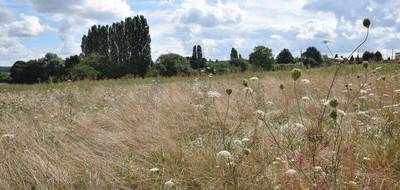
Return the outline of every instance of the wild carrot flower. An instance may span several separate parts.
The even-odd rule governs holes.
[[[303,99],[301,100],[306,101],[310,101],[310,98],[306,96],[301,98]]]
[[[242,141],[243,143],[247,143],[251,141],[250,140],[249,138],[243,138]]]
[[[314,168],[314,172],[315,171],[317,172],[322,171],[322,167],[320,166],[315,166]]]
[[[257,118],[261,120],[264,120],[265,116],[265,112],[261,110],[257,110],[256,113]]]
[[[400,95],[400,89],[396,89],[398,90],[394,90],[394,94],[395,93]]]
[[[337,113],[340,115],[345,116],[346,114],[343,110],[337,109]]]
[[[357,183],[354,181],[349,181],[348,184],[353,186],[357,186]]]
[[[257,77],[251,77],[250,80],[252,81],[256,81],[260,79]]]
[[[228,151],[224,150],[217,153],[217,160],[220,161],[230,161],[232,158],[232,154]]]
[[[157,173],[160,171],[159,168],[155,167],[156,168],[152,168],[151,167],[150,172]]]
[[[288,176],[293,176],[297,174],[297,171],[293,169],[290,169],[285,172]]]
[[[165,182],[164,186],[168,189],[172,188],[175,184],[171,178],[169,181]]]
[[[243,145],[242,141],[240,140],[235,140],[234,139],[233,144],[238,147],[242,147]]]
[[[246,93],[251,94],[253,93],[253,89],[249,87],[245,87],[247,88],[244,88],[245,93],[248,94]]]
[[[215,91],[210,91],[207,93],[208,97],[213,98],[217,98],[221,97],[221,94],[219,92]]]
[[[3,137],[1,138],[8,139],[12,139],[16,136],[13,134],[5,134],[1,136]]]
[[[310,80],[308,79],[302,79],[301,81],[305,84],[309,84],[310,82]]]

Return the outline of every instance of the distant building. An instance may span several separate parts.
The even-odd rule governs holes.
[[[395,54],[395,59],[397,63],[400,63],[400,52],[399,52]]]

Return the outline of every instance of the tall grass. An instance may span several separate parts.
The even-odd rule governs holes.
[[[293,82],[290,72],[252,73],[198,78],[183,78],[136,80],[132,79],[94,82],[89,81],[59,84],[43,84],[31,86],[4,86],[0,98],[0,189],[333,189],[398,189],[400,178],[399,152],[400,148],[399,118],[400,84],[399,65],[370,64],[368,70],[359,65],[346,66],[341,69],[331,91],[331,99],[338,100],[338,107],[327,106],[327,113],[321,121],[322,131],[316,131],[320,113],[325,106],[322,102],[330,88],[333,67],[305,70],[297,81]],[[337,117],[332,119],[331,111],[337,112]],[[242,79],[247,79],[244,87]]]

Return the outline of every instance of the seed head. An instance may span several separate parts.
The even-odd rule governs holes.
[[[330,117],[334,120],[336,120],[338,115],[337,111],[335,110],[334,110],[330,113]]]
[[[248,80],[247,79],[243,79],[242,84],[246,87],[248,87]]]
[[[371,21],[367,18],[366,17],[363,21],[363,26],[367,28],[369,28],[371,24]]]
[[[301,77],[302,71],[303,70],[297,69],[293,69],[292,72],[292,77],[294,81],[296,81]]]
[[[233,94],[232,93],[232,89],[226,89],[226,93],[229,95]]]
[[[284,85],[282,84],[280,84],[279,88],[282,90],[284,90]]]
[[[369,63],[368,61],[363,61],[363,63],[362,64],[365,69],[368,69]]]

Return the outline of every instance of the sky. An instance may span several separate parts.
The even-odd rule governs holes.
[[[368,42],[359,51],[381,51],[385,57],[392,55],[392,49],[396,52],[400,51],[400,0],[394,0],[0,0],[0,66],[9,66],[18,60],[26,60],[40,57],[49,52],[54,52],[63,57],[81,53],[80,44],[82,36],[86,33],[89,27],[95,24],[110,24],[121,20],[127,17],[142,14],[147,18],[150,26],[152,42],[151,46],[153,60],[166,53],[176,53],[187,56],[191,54],[193,45],[200,44],[203,48],[203,54],[207,59],[229,59],[231,47],[235,47],[244,57],[248,57],[256,45],[263,45],[271,48],[275,56],[284,48],[288,48],[296,57],[309,46],[315,46],[324,54],[328,52],[320,41],[329,39],[332,51],[341,55],[346,55],[362,40],[366,32],[362,25],[362,20],[366,17],[370,18],[372,22],[371,34]]]

